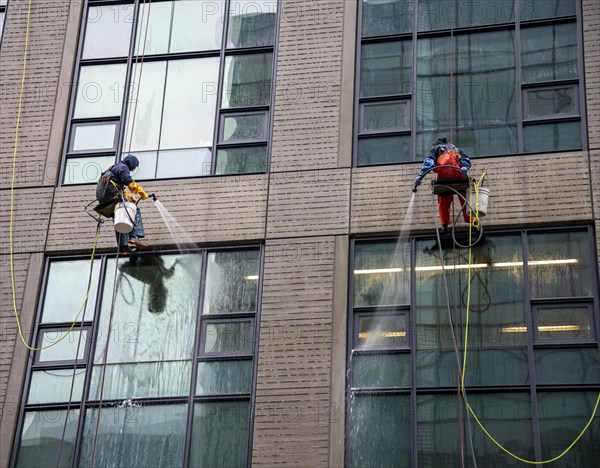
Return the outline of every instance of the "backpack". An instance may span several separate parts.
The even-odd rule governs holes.
[[[460,164],[461,156],[457,147],[450,145],[447,147],[441,147],[444,151],[438,158],[436,162],[436,168],[434,170],[438,175],[439,178],[446,178],[451,179],[460,178],[464,178],[464,176],[460,171]],[[438,166],[445,166],[443,167],[437,167]]]
[[[105,172],[103,172],[98,181],[96,189],[96,197],[99,202],[105,201],[117,197],[118,191],[114,184],[111,181],[111,171],[114,166],[110,166]]]

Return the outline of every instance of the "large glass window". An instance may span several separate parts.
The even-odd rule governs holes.
[[[273,56],[276,37],[278,0],[171,0],[162,2],[132,1],[107,5],[99,1],[87,0],[82,44],[74,92],[72,116],[65,141],[65,161],[62,184],[96,183],[99,175],[122,155],[132,152],[140,158],[140,169],[136,176],[138,180],[205,176],[213,174],[253,173],[267,171],[273,71]],[[261,118],[263,132],[255,132],[257,122],[242,117],[248,115]],[[235,129],[237,138],[230,138]]]
[[[597,271],[590,251],[594,236],[592,229],[490,234],[470,251],[466,249],[441,249],[435,240],[417,238],[397,240],[355,240],[353,249],[348,370],[348,466],[416,466],[461,466],[463,460],[469,467],[472,459],[467,427],[469,416],[463,399],[457,394],[460,377],[456,360],[462,365],[466,336],[466,308],[469,303],[468,342],[465,381],[468,402],[484,426],[503,446],[521,458],[540,461],[557,456],[577,437],[591,415],[600,389],[600,357],[596,322],[599,313]],[[479,466],[512,466],[514,460],[498,448],[470,418],[475,457]],[[580,440],[579,449],[558,462],[560,466],[583,466],[598,452],[592,446],[600,426],[596,420]],[[558,430],[560,417],[568,418],[569,436]]]
[[[359,0],[359,27],[360,43],[358,54],[355,152],[357,166],[399,163],[423,160],[436,136],[446,136],[472,157],[583,149],[584,142],[581,124],[580,71],[576,0],[534,0],[522,2],[489,0],[476,1],[450,0]]]
[[[118,259],[104,254],[94,261],[53,259],[49,261],[36,331],[37,346],[45,348],[34,353],[23,397],[23,418],[19,424],[20,441],[14,452],[16,466],[70,466],[75,458],[75,466],[105,465],[124,466],[248,466],[252,392],[254,375],[261,250],[257,247],[174,254],[149,253]],[[70,322],[79,311],[81,319],[69,333]],[[85,313],[84,308],[89,277],[91,281]]]

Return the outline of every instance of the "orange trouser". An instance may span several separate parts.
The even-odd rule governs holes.
[[[451,195],[438,195],[438,210],[440,218],[442,225],[451,225],[450,212],[450,208],[453,202],[454,195],[450,194]],[[460,192],[458,199],[462,207],[463,218],[466,223],[468,223],[475,220],[476,218],[470,216],[467,212],[467,204],[465,203],[466,197],[466,192]]]

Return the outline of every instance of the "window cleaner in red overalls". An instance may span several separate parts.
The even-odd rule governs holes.
[[[434,140],[428,156],[426,157],[415,181],[413,192],[416,192],[418,187],[427,173],[433,170],[438,177],[434,184],[434,191],[438,196],[438,210],[444,233],[451,221],[450,216],[450,208],[453,202],[454,195],[458,193],[462,208],[463,218],[466,223],[477,223],[477,218],[470,216],[467,212],[466,193],[469,186],[468,172],[471,167],[470,159],[461,149],[448,142],[446,137],[441,137]]]

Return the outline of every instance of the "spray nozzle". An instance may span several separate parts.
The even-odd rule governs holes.
[[[158,198],[155,193],[153,193],[148,196],[152,198],[154,202],[156,202]]]

